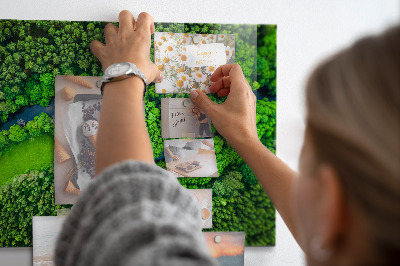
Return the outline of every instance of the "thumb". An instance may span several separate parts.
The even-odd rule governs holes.
[[[217,104],[210,99],[204,92],[201,92],[197,90],[193,90],[190,94],[190,97],[193,103],[205,112],[209,116],[213,113],[211,109],[213,109]]]

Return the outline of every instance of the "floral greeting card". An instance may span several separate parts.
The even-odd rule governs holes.
[[[190,93],[191,90],[196,89],[209,93],[209,87],[211,84],[210,78],[216,68],[224,64],[235,62],[235,35],[231,34],[200,34],[176,33],[156,32],[154,35],[154,40],[155,62],[159,69],[164,74],[165,78],[163,82],[156,84],[155,89],[156,93]]]

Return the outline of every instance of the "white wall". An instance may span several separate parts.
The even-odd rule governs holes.
[[[124,9],[130,9],[136,17],[140,11],[147,11],[159,22],[195,22],[273,24],[278,24],[278,45],[277,71],[278,101],[277,152],[279,157],[297,171],[297,163],[302,142],[304,123],[303,86],[307,75],[319,60],[343,47],[348,45],[360,36],[381,31],[385,27],[400,21],[400,2],[396,0],[351,0],[321,1],[301,0],[293,1],[283,0],[229,1],[205,0],[201,1],[183,0],[172,1],[128,0],[92,0],[82,1],[78,0],[60,1],[33,0],[13,1],[1,0],[0,19],[19,19],[90,20],[117,21],[118,12]],[[264,248],[246,248],[245,265],[304,265],[303,255],[278,214],[277,214],[276,247]],[[0,265],[31,265],[31,249],[27,248],[17,249],[16,248],[0,249]]]

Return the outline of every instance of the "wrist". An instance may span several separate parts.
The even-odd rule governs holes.
[[[107,94],[116,93],[120,94],[135,95],[139,95],[143,97],[145,90],[145,86],[143,81],[140,77],[136,76],[130,76],[132,77],[125,78],[118,80],[118,78],[110,82],[104,84],[103,89],[103,95],[105,95],[107,90]]]

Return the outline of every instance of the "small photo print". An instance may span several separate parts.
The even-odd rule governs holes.
[[[164,74],[164,80],[160,83],[156,83],[155,88],[156,93],[189,93],[193,89],[197,89],[209,94],[209,87],[211,84],[210,77],[216,69],[221,65],[235,62],[235,34],[193,34],[185,33],[155,32],[154,39],[155,63],[160,71]]]
[[[180,139],[164,140],[164,153],[167,170],[173,173],[179,177],[219,177],[217,166],[213,139],[209,138],[210,139]]]
[[[90,76],[66,76],[58,75],[55,79],[55,115],[54,144],[54,166],[55,204],[74,204],[79,194],[87,187],[94,177],[95,173],[94,163],[98,124],[102,102],[102,97],[100,93],[100,89],[96,87],[96,82],[102,77]]]
[[[211,137],[211,121],[201,109],[194,105],[192,101],[188,98],[161,98],[161,115],[162,137],[165,138],[194,138]]]
[[[245,236],[245,232],[203,232],[205,237],[207,246],[210,252],[212,257],[216,258],[219,266],[244,266]]]
[[[189,191],[194,197],[198,203],[201,214],[202,224],[202,228],[212,228],[212,189],[190,189]]]
[[[33,266],[49,266],[54,265],[54,250],[57,238],[61,230],[63,223],[67,216],[34,216],[32,222],[33,248]]]

